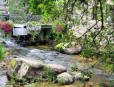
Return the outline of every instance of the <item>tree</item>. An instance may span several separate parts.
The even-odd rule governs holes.
[[[42,15],[44,19],[48,19],[46,20],[51,19],[53,20],[56,19],[62,15],[62,4],[63,4],[62,0],[30,0],[31,6],[30,11],[34,14],[38,15]]]
[[[10,14],[21,14],[22,15],[23,14],[27,14],[30,6],[29,1],[30,0],[17,0],[19,1],[15,0],[9,0],[8,6],[9,8]]]

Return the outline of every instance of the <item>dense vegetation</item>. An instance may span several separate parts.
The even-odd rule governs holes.
[[[82,55],[85,57],[90,58],[95,58],[100,60],[103,64],[103,66],[110,68],[114,71],[114,61],[113,56],[114,58],[113,49],[113,40],[112,38],[114,33],[112,27],[111,23],[106,23],[107,21],[107,17],[111,16],[113,22],[113,17],[111,11],[112,8],[113,10],[113,6],[107,4],[106,0],[94,0],[93,3],[92,2],[92,0],[56,0],[58,1],[52,0],[48,1],[44,0],[30,0],[31,6],[30,10],[35,14],[42,15],[46,22],[50,19],[56,24],[54,28],[54,30],[56,34],[55,40],[61,42],[69,42],[74,41],[79,42],[83,47]],[[94,25],[84,33],[81,37],[76,39],[75,36],[74,38],[70,30],[70,29],[77,24],[84,25],[89,22],[89,18],[88,15],[90,14],[92,15],[92,19],[97,21],[96,22],[95,25]],[[77,10],[81,11],[82,14],[80,18],[77,18],[76,15],[73,19],[73,17],[76,13],[75,14],[75,10]],[[82,19],[85,17],[86,17],[86,21]],[[90,8],[91,5],[89,4],[92,4],[94,5]],[[99,20],[101,24],[99,27]],[[95,29],[96,24],[98,27]],[[49,20],[48,22],[50,22]],[[75,38],[75,40],[73,39]]]
[[[111,69],[114,71],[114,55],[113,48],[114,50],[113,43],[113,37],[114,33],[111,21],[110,20],[107,24],[108,19],[106,18],[111,17],[111,20],[114,21],[113,12],[112,14],[114,7],[113,9],[113,5],[107,3],[106,0],[23,0],[17,1],[19,2],[17,6],[13,6],[16,5],[12,3],[13,2],[16,0],[11,0],[11,3],[9,5],[10,12],[13,13],[15,12],[16,14],[20,13],[24,13],[26,14],[29,12],[33,14],[34,15],[41,15],[43,18],[43,23],[49,24],[50,23],[54,24],[53,30],[54,36],[55,41],[58,43],[66,42],[70,42],[74,41],[77,42],[83,46],[83,48],[82,55],[87,58],[99,59],[103,64],[102,65]],[[74,31],[71,29],[75,26],[80,25],[88,25],[88,23],[90,20],[94,20],[96,23],[89,28],[87,30],[82,36],[78,38],[73,36]],[[23,8],[27,10],[26,11],[22,9],[19,8]],[[11,6],[16,7],[18,8],[12,8],[13,7]],[[23,11],[18,11],[21,10]],[[15,9],[16,11],[14,11]],[[91,19],[90,17],[91,15]],[[113,3],[113,0],[112,1]],[[79,12],[76,12],[77,11]],[[79,13],[81,14],[78,14]]]

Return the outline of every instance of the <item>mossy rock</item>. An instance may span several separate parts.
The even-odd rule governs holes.
[[[70,84],[74,82],[74,80],[72,76],[73,75],[68,74],[70,73],[65,72],[63,73],[62,73],[57,76],[57,80],[59,84],[63,85]]]
[[[17,61],[14,59],[12,59],[11,62],[11,68],[14,69],[16,65]]]
[[[62,42],[64,43],[59,43],[58,46],[57,44],[55,48],[60,52],[62,52],[68,54],[79,54],[82,50],[82,49],[81,45],[79,45],[75,42],[67,42],[69,43]]]

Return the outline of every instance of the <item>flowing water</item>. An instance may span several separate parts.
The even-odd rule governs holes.
[[[3,42],[7,45],[5,45],[7,50],[8,50],[11,56],[15,55],[17,57],[33,58],[34,58],[44,61],[45,63],[49,63],[60,64],[65,66],[69,68],[74,65],[76,64],[78,67],[79,68],[85,70],[83,69],[88,69],[90,71],[94,73],[94,75],[90,80],[88,84],[90,84],[92,81],[93,86],[90,87],[96,87],[98,86],[94,86],[96,82],[97,83],[104,85],[105,83],[105,86],[100,86],[103,87],[114,87],[113,83],[110,82],[114,80],[114,74],[107,73],[103,70],[97,65],[91,68],[92,62],[90,61],[85,60],[81,57],[77,55],[71,55],[63,54],[53,50],[48,49],[44,49],[45,47],[44,48],[42,47],[32,46],[34,47],[21,47],[14,43],[14,41],[8,40],[3,40]],[[1,86],[0,87],[4,86],[7,82],[7,79],[5,74],[6,72],[5,70],[1,72],[0,73],[0,85],[3,85]],[[80,84],[84,82],[77,82],[79,81],[76,82],[70,86],[70,85],[66,87],[83,87],[84,86],[80,86],[82,85]],[[107,83],[108,85],[108,86],[106,85]],[[88,85],[87,87],[89,87]]]

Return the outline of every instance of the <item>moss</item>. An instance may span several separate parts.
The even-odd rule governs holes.
[[[60,52],[62,52],[64,48],[70,48],[72,46],[76,45],[76,42],[70,42],[66,43],[62,42],[63,43],[60,43],[56,45],[56,49]]]
[[[11,68],[13,68],[14,69],[16,65],[17,61],[14,59],[12,59],[11,62]]]
[[[63,78],[58,78],[58,84],[63,85],[65,84],[65,82]]]
[[[57,50],[60,52],[62,51],[64,44],[65,43],[58,43],[60,44],[56,45]]]

